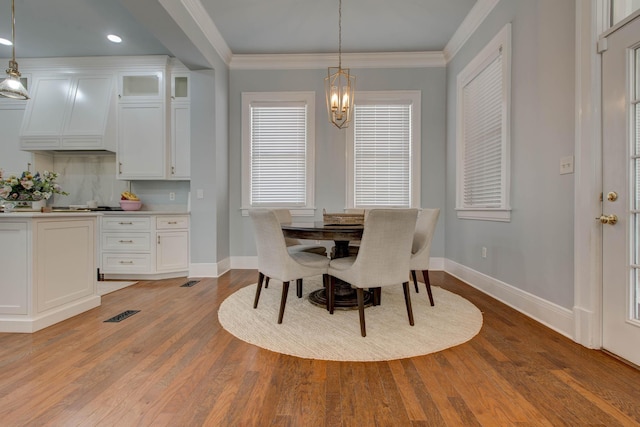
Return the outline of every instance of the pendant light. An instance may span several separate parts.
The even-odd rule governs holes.
[[[0,95],[5,97],[24,100],[29,99],[28,92],[21,82],[20,79],[21,74],[18,70],[18,64],[15,60],[15,9],[14,0],[11,1],[12,10],[12,58],[9,62],[9,67],[6,71],[8,77],[0,83]]]
[[[339,36],[338,67],[328,67],[328,74],[325,80],[325,85],[327,109],[330,122],[340,129],[348,127],[352,117],[354,100],[355,82],[356,77],[350,74],[348,68],[342,68],[341,57],[341,21],[342,15],[341,8],[342,0],[339,0]]]

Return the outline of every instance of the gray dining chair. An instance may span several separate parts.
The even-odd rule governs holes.
[[[440,209],[436,208],[434,209],[423,209],[419,212],[414,233],[412,249],[412,254],[410,260],[410,269],[416,292],[419,292],[416,271],[421,271],[423,276],[431,307],[434,303],[429,276],[430,251],[432,240],[439,215]]]
[[[333,314],[334,304],[335,278],[349,283],[356,288],[361,330],[361,336],[366,337],[366,328],[364,310],[364,288],[378,288],[385,286],[402,284],[404,292],[406,307],[410,325],[414,325],[407,275],[411,253],[412,242],[418,211],[414,209],[372,209],[369,213],[366,220],[359,250],[357,256],[333,259],[330,263],[328,271],[329,277],[329,286],[327,294],[327,303],[329,311]]]
[[[287,249],[290,253],[301,252],[308,252],[317,254],[327,256],[327,251],[326,247],[322,245],[304,244],[299,240],[294,238],[285,237],[285,241]],[[292,216],[289,209],[272,209],[281,224],[284,223],[292,223]],[[302,279],[297,284],[297,294],[298,298],[302,298]],[[268,288],[270,277],[265,277],[264,287]]]
[[[328,282],[327,272],[329,260],[326,256],[304,251],[291,253],[287,249],[284,237],[277,216],[272,210],[264,209],[253,209],[248,212],[254,225],[257,251],[259,277],[254,300],[254,309],[257,308],[264,278],[267,277],[282,281],[283,285],[278,320],[278,324],[282,323],[290,281],[296,280],[299,297],[302,292],[302,278],[323,274],[324,284]]]

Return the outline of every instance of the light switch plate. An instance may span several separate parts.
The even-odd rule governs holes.
[[[574,172],[574,157],[572,156],[565,156],[567,157],[562,157],[560,163],[560,174],[570,174]]]

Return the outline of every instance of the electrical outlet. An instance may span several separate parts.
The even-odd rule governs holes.
[[[487,249],[486,247],[482,247],[482,258],[487,258]]]
[[[170,201],[174,201],[175,199],[175,192],[170,192],[169,195],[169,199]]]

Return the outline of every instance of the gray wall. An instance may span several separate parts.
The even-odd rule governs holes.
[[[316,220],[320,220],[323,208],[330,212],[341,212],[346,206],[346,165],[345,160],[346,148],[346,130],[340,130],[328,122],[324,94],[324,79],[327,70],[289,70],[283,71],[261,70],[230,70],[230,150],[229,155],[231,250],[231,256],[252,256],[256,254],[252,227],[249,218],[241,215],[241,92],[300,91],[314,90],[316,94],[316,169],[315,194]],[[384,69],[350,69],[357,76],[356,90],[422,90],[422,121],[421,125],[422,141],[421,151],[422,163],[421,206],[444,208],[445,196],[445,122],[446,76],[444,67],[430,68]],[[432,245],[432,256],[441,258],[444,254],[444,226],[441,220]]]
[[[191,95],[191,238],[191,263],[213,264],[229,257],[228,172],[228,69],[222,62],[213,70],[191,71],[192,90]],[[204,199],[197,199],[197,190],[202,190]]]
[[[445,232],[446,236],[445,255],[449,259],[566,308],[573,307],[573,219],[574,175],[559,175],[560,158],[574,153],[574,36],[575,5],[573,0],[502,0],[447,66],[447,154]],[[511,222],[506,223],[457,219],[455,209],[456,161],[456,76],[508,21],[512,24],[511,162]],[[487,259],[480,257],[483,246],[488,248]]]

